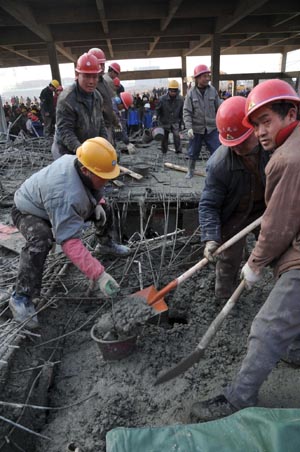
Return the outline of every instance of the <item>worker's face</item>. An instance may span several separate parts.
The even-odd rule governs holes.
[[[101,188],[106,185],[107,181],[106,179],[102,179],[102,178],[93,173],[85,167],[81,167],[81,170],[83,174],[89,178],[92,183],[93,187],[95,190],[99,190]]]
[[[176,97],[176,96],[178,92],[178,90],[176,89],[169,89],[168,92],[170,97]]]
[[[93,74],[79,73],[77,78],[80,88],[87,93],[91,93],[95,91],[96,89],[97,84],[98,80],[98,74]]]
[[[211,78],[210,73],[205,73],[203,74],[202,74],[196,78],[196,85],[201,88],[204,88],[208,86]]]
[[[295,108],[291,108],[286,116],[283,118],[277,113],[267,106],[263,106],[256,111],[252,114],[250,119],[252,126],[253,124],[255,134],[262,146],[264,150],[269,151],[273,151],[276,147],[276,139],[278,132],[296,120],[297,113]]]
[[[236,146],[232,146],[231,149],[237,154],[241,156],[243,156],[251,154],[252,152],[258,144],[258,140],[254,133],[252,133],[245,141],[240,144]]]

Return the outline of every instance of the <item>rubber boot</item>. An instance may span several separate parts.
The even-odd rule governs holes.
[[[30,298],[24,295],[20,295],[13,292],[9,301],[9,306],[12,313],[15,321],[19,323],[23,323],[24,321],[24,326],[30,329],[35,329],[39,326],[35,308]]]
[[[112,238],[104,238],[102,237],[100,242],[97,246],[96,248],[96,252],[98,252],[102,255],[110,255],[118,257],[128,257],[131,253],[131,252],[130,248],[124,245],[116,243]]]
[[[193,177],[196,164],[196,160],[189,159],[188,162],[188,172],[185,177],[187,179],[191,179]]]

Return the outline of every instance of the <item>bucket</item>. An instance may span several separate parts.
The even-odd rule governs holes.
[[[133,167],[133,171],[134,171],[144,176],[147,176],[149,172],[150,168],[150,166],[144,163],[142,163],[136,162]]]
[[[142,136],[142,141],[143,143],[147,143],[151,142],[153,138],[152,139],[152,134],[150,129],[145,129]]]
[[[161,141],[164,137],[164,129],[161,127],[156,127],[152,129],[152,133],[153,139],[157,141]]]
[[[91,335],[92,339],[96,342],[100,350],[104,360],[107,361],[120,360],[129,356],[135,351],[136,347],[137,336],[135,335],[116,340],[107,340],[104,338],[100,338],[96,336],[96,331],[95,329],[98,324],[94,324],[91,330]]]

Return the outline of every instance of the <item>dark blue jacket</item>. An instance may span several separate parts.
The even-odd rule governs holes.
[[[199,204],[199,221],[201,228],[201,241],[205,242],[211,239],[221,244],[221,228],[230,218],[235,211],[240,201],[245,195],[249,194],[249,205],[247,211],[245,211],[245,217],[248,215],[253,203],[251,196],[253,192],[254,176],[245,166],[241,157],[240,157],[228,147],[220,146],[207,162],[207,174],[204,187]],[[264,169],[270,157],[270,153],[264,151],[259,148],[260,158],[260,170],[262,183],[265,187],[265,174]]]

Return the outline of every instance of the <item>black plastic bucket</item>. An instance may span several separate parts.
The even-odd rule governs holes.
[[[106,340],[102,338],[97,337],[96,334],[95,327],[97,327],[97,324],[94,324],[91,330],[91,337],[97,344],[105,361],[120,360],[129,356],[135,351],[136,347],[137,336],[134,335],[116,340]]]

